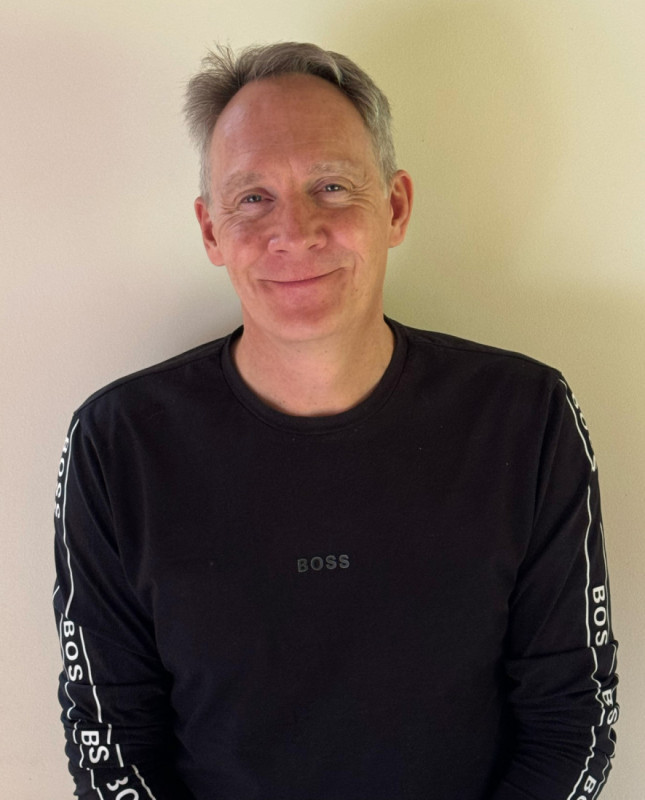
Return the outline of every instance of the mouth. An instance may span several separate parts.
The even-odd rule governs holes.
[[[336,269],[329,272],[302,279],[279,279],[266,279],[266,283],[285,288],[306,288],[317,283],[334,274],[339,271]]]

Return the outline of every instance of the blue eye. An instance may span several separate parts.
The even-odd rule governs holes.
[[[263,198],[261,194],[251,194],[244,197],[241,202],[249,204],[255,204],[261,202]]]

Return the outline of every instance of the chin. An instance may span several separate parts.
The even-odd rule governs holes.
[[[347,326],[343,324],[343,315],[328,309],[311,311],[307,312],[302,309],[295,309],[289,312],[273,315],[270,326],[277,338],[293,342],[303,342],[310,341],[331,336],[342,331]]]

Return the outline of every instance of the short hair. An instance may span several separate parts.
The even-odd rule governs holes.
[[[352,103],[359,113],[371,138],[376,158],[385,186],[389,185],[396,171],[396,160],[391,128],[391,115],[388,100],[367,73],[344,55],[325,50],[311,43],[286,42],[248,47],[236,55],[229,46],[219,45],[202,60],[202,69],[187,84],[184,112],[191,136],[200,153],[200,192],[206,204],[210,203],[210,171],[209,154],[211,137],[217,120],[230,100],[245,85],[253,81],[295,73],[320,77],[335,85]]]

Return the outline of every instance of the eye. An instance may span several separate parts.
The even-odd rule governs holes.
[[[241,203],[246,204],[256,204],[262,202],[263,198],[261,194],[254,193],[245,196],[241,199]]]
[[[344,187],[342,185],[335,183],[330,183],[323,186],[323,191],[327,193],[334,193],[344,191]]]

